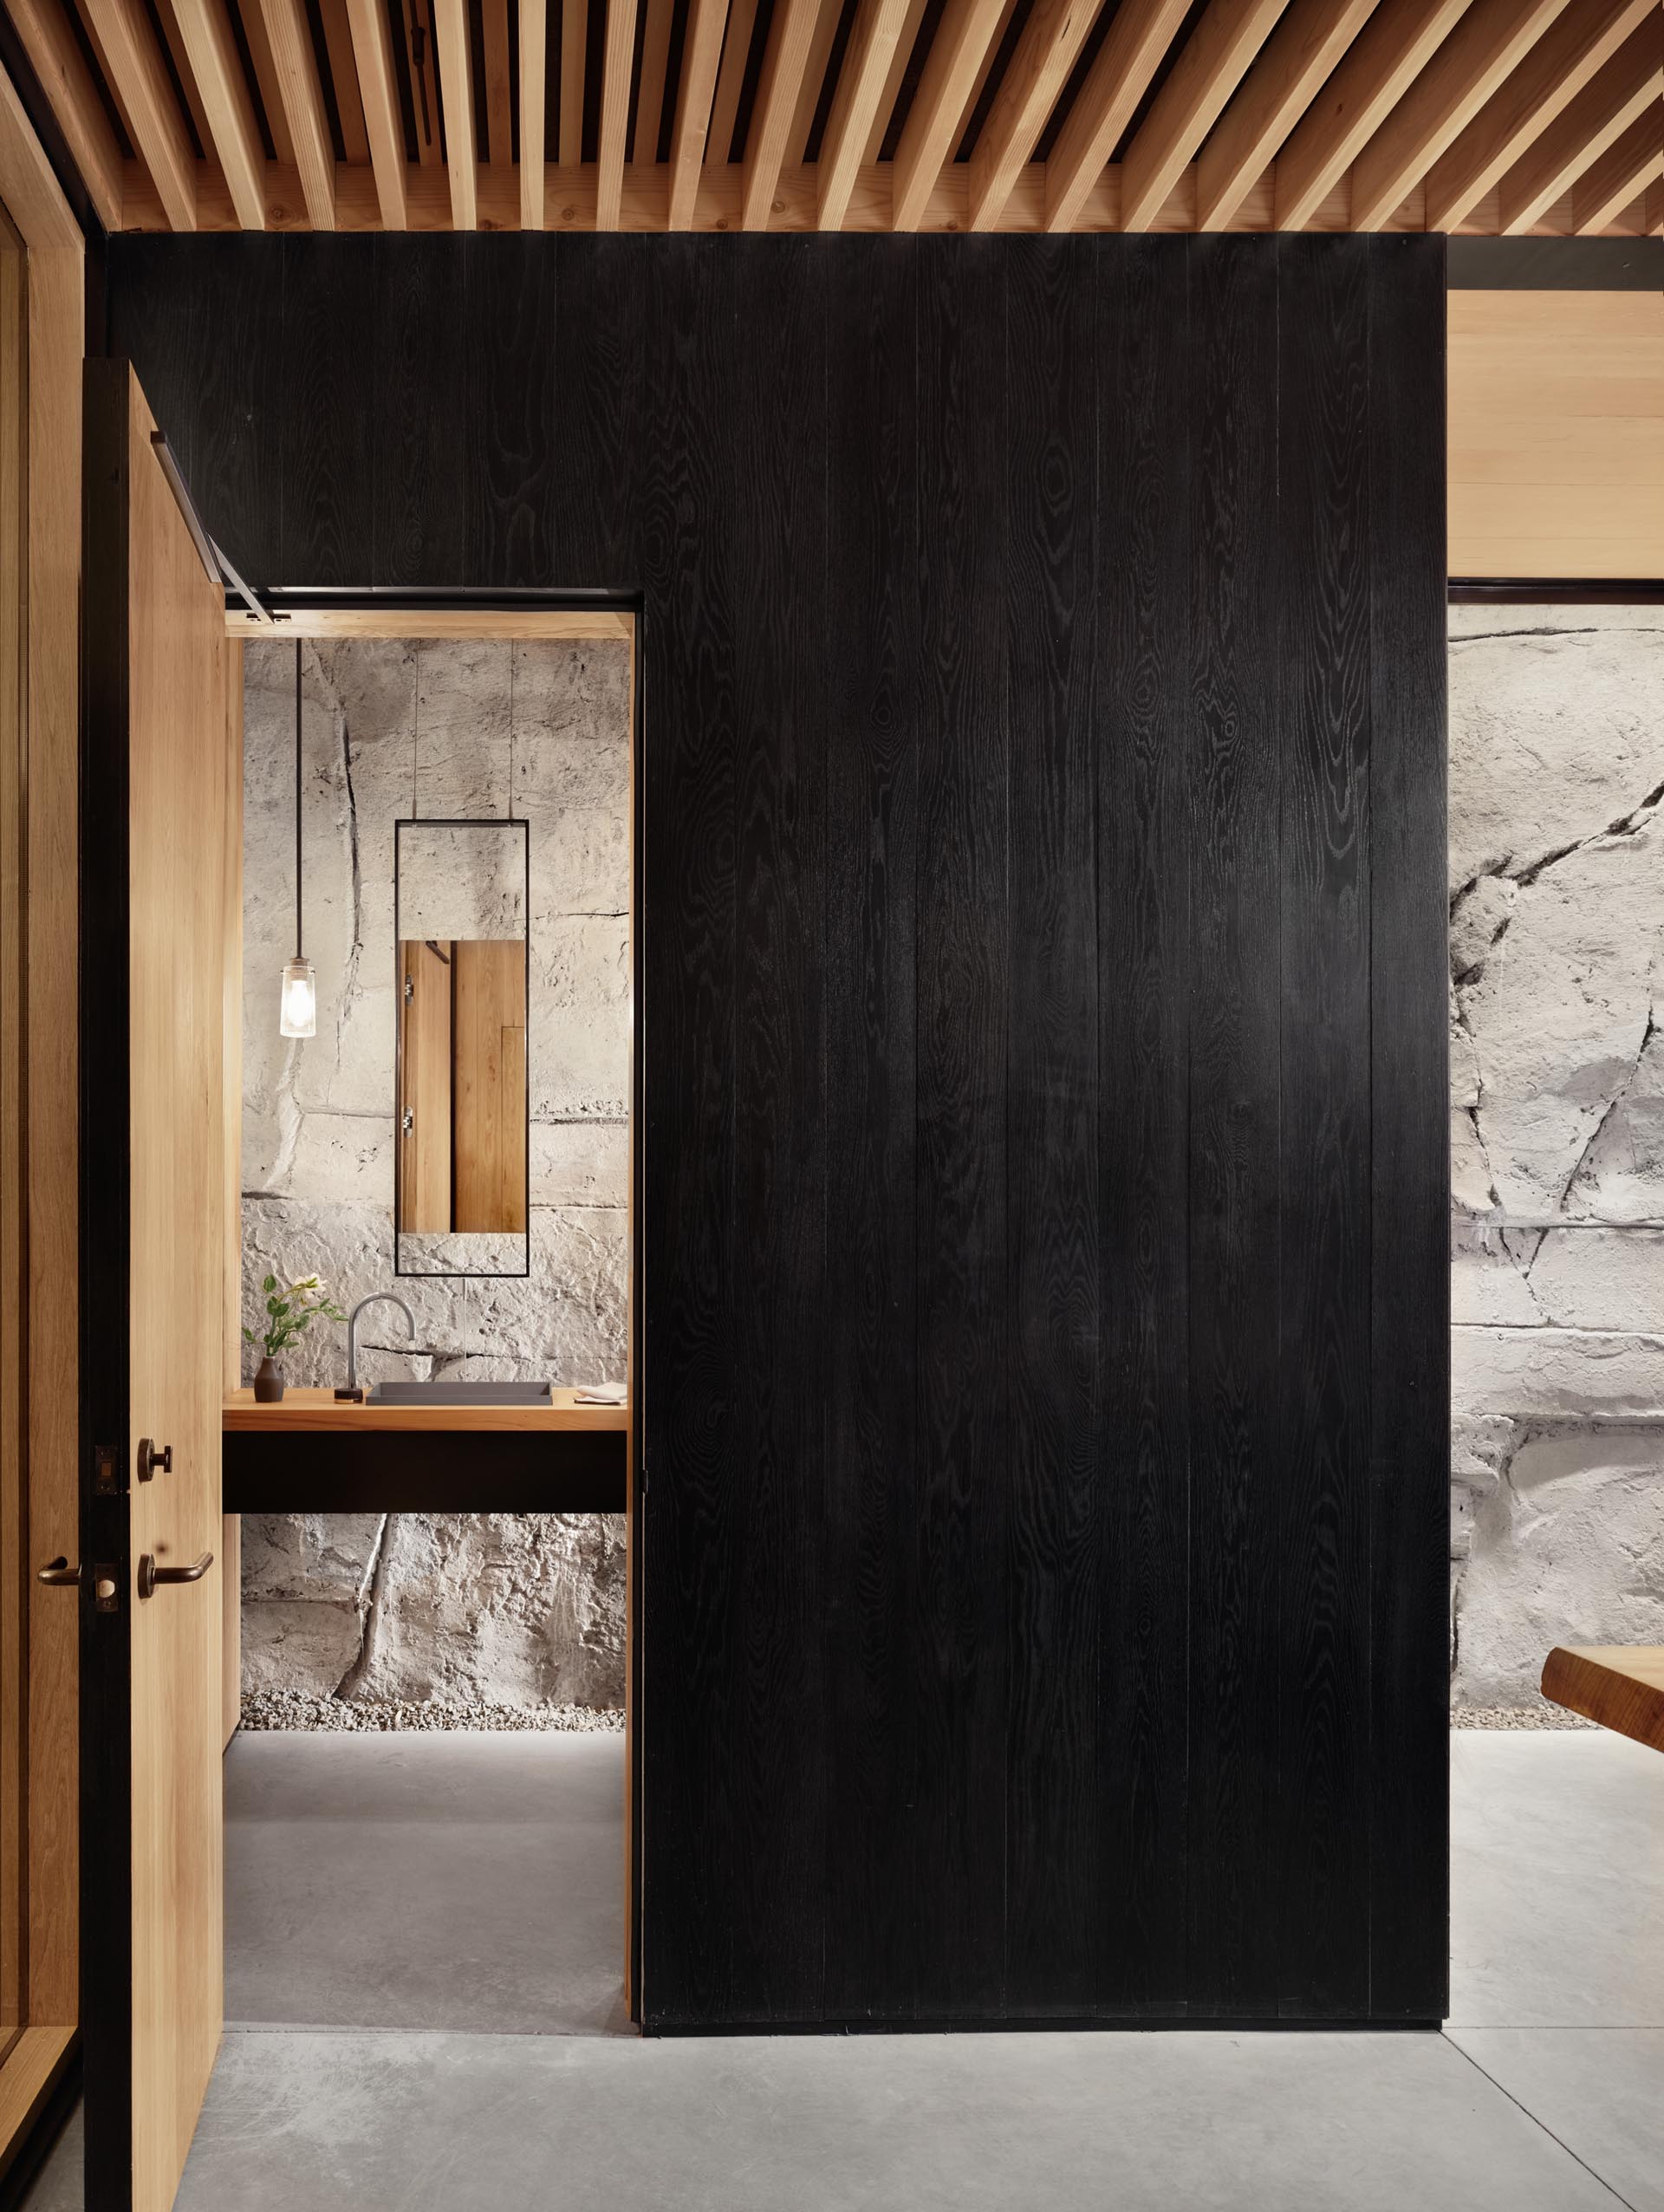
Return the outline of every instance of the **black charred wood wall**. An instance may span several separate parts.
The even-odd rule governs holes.
[[[1445,2009],[1446,1536],[1443,241],[1427,238],[613,239],[470,237],[112,240],[108,340],[133,358],[214,534],[258,584],[616,588],[641,596],[645,1552],[641,1699],[644,2002],[649,2026],[1072,2020],[1431,2020]]]

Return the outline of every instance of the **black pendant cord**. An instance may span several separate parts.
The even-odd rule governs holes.
[[[303,959],[302,820],[302,643],[297,637],[295,646],[295,697],[296,700],[295,783],[296,962]]]

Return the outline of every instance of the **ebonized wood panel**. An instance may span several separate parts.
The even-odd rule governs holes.
[[[113,240],[110,309],[217,533],[258,581],[614,591],[640,602],[640,1482],[643,2003],[650,2028],[1069,2020],[1426,2021],[1444,2004],[1446,1467],[1441,241],[1417,238],[548,238]]]

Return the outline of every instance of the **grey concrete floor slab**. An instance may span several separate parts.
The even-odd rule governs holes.
[[[616,1735],[553,1734],[239,1734],[226,1755],[226,2020],[551,2035],[623,2027],[623,1740]]]
[[[618,2029],[622,1742],[618,1738],[275,1736],[240,1738],[228,1763],[228,2007],[229,2028],[179,2200],[179,2212],[1664,2212],[1664,1760],[1608,1734],[1458,1734],[1453,1738],[1453,2025],[1449,2036],[1024,2034],[642,2041]],[[72,2123],[31,2196],[27,2212],[75,2212],[81,2203],[79,2136]]]
[[[1452,2028],[1449,2039],[1590,2168],[1635,2212],[1664,2212],[1664,2030]]]
[[[1628,1740],[1600,1732],[1452,1732],[1452,2026],[1664,2027],[1664,1757]]]

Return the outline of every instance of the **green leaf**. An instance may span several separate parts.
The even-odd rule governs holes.
[[[276,1277],[269,1273],[263,1279],[262,1285],[263,1291],[268,1293],[273,1292],[276,1286]]]

